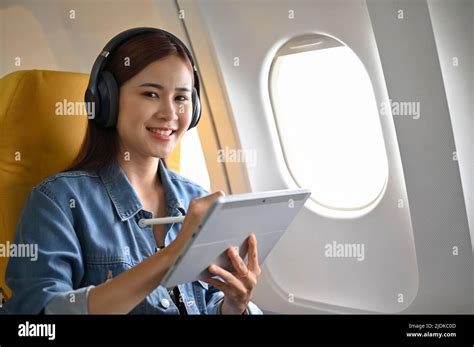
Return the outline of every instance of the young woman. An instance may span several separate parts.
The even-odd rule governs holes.
[[[78,157],[68,170],[48,178],[33,188],[24,206],[16,232],[15,243],[39,245],[37,261],[24,258],[10,258],[6,275],[7,283],[13,294],[3,307],[5,313],[58,313],[217,314],[253,314],[262,312],[250,300],[260,272],[257,254],[257,243],[254,234],[249,237],[248,264],[230,247],[227,253],[235,269],[232,273],[212,264],[208,270],[217,277],[184,284],[168,290],[160,285],[163,276],[179,255],[194,228],[216,198],[224,194],[220,191],[210,195],[203,188],[166,168],[165,159],[191,126],[195,126],[199,118],[199,80],[192,56],[182,42],[170,33],[153,28],[137,28],[121,33],[108,43],[94,65],[85,100],[95,102],[95,118],[89,120],[87,134]],[[146,218],[185,215],[184,224],[160,225],[140,227],[137,221]]]

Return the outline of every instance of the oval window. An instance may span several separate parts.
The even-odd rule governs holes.
[[[370,206],[381,195],[388,177],[388,164],[376,100],[369,76],[363,64],[351,49],[339,41],[327,36],[319,35],[307,35],[289,41],[279,49],[273,61],[269,80],[270,96],[281,144],[288,169],[298,185],[312,190],[311,200],[326,208],[340,210],[359,210]]]

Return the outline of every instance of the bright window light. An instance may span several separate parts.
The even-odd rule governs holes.
[[[312,190],[312,200],[326,208],[341,210],[357,210],[365,208],[374,202],[382,192],[388,176],[388,167],[386,154],[376,101],[370,79],[364,66],[353,51],[338,41],[328,37],[316,35],[311,44],[306,38],[304,45],[291,46],[291,42],[282,48],[274,61],[270,78],[270,86],[271,98],[281,143],[289,171],[298,185]]]
[[[180,173],[183,176],[195,182],[205,189],[210,191],[210,180],[201,144],[197,130],[193,128],[184,135],[181,141]]]

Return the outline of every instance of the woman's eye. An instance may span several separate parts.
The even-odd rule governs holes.
[[[144,95],[151,98],[159,98],[158,94],[154,92],[146,92],[142,94]],[[179,101],[184,101],[188,100],[188,98],[184,96],[178,96],[175,98]]]
[[[159,96],[154,92],[146,92],[142,95],[144,95],[148,97],[155,98]]]

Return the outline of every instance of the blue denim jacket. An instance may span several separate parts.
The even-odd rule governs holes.
[[[63,172],[50,177],[33,188],[28,197],[18,222],[14,244],[37,244],[37,259],[22,257],[11,257],[7,266],[6,281],[13,293],[0,312],[24,314],[34,313],[76,313],[87,314],[87,297],[89,289],[106,281],[135,266],[158,251],[151,226],[140,227],[138,221],[142,218],[153,218],[152,213],[145,210],[119,163],[115,163],[98,172],[84,171]],[[160,160],[158,169],[164,189],[168,216],[185,215],[191,200],[209,194],[206,190],[187,179],[167,169]],[[217,314],[224,294],[205,282],[197,281],[179,285],[188,314]],[[159,286],[130,312],[134,314],[180,314],[164,286]],[[167,225],[165,245],[169,245],[178,235],[182,224]],[[249,314],[261,314],[259,308],[251,302],[248,307]]]

